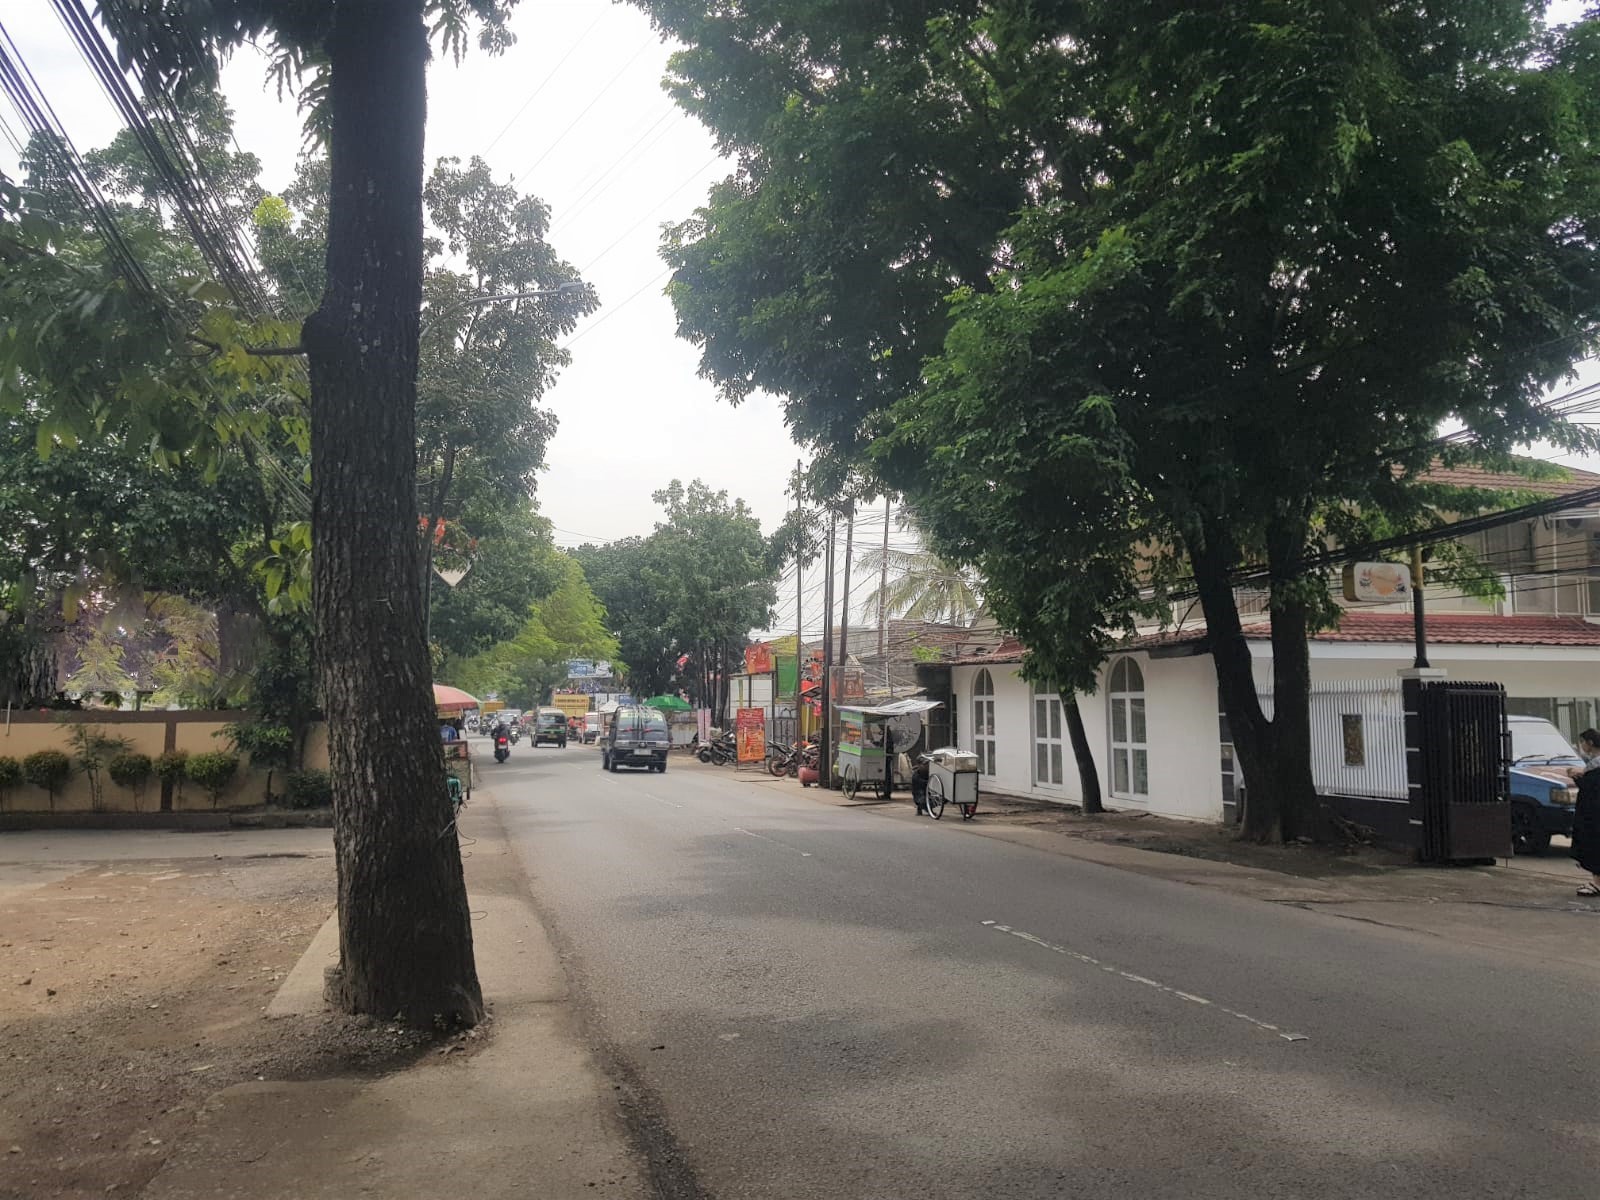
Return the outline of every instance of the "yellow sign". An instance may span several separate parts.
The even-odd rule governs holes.
[[[481,711],[485,713],[497,712],[503,710],[506,706],[504,701],[498,700],[487,700],[482,702],[481,707]]]
[[[588,696],[579,694],[557,694],[552,697],[551,706],[560,710],[569,717],[586,715],[590,710],[590,700]]]

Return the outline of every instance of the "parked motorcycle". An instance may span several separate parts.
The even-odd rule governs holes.
[[[721,766],[736,760],[736,746],[732,734],[723,734],[707,742],[699,744],[698,757],[701,762]]]
[[[812,742],[796,742],[786,746],[776,746],[770,750],[767,765],[770,773],[775,777],[785,777],[796,778],[802,766],[815,767],[819,752],[817,745]]]
[[[494,758],[497,763],[504,763],[509,757],[510,745],[513,739],[510,735],[503,733],[495,735],[494,744]]]

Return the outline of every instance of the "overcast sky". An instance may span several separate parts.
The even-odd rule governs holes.
[[[707,132],[672,104],[660,86],[669,52],[637,8],[607,0],[527,0],[514,13],[517,44],[500,58],[473,51],[460,66],[439,60],[431,68],[427,157],[483,155],[496,173],[552,205],[552,243],[598,290],[603,306],[568,340],[575,361],[544,401],[561,419],[537,496],[562,545],[650,532],[658,514],[649,494],[673,479],[701,478],[746,500],[770,531],[786,510],[785,483],[800,453],[789,437],[775,400],[758,397],[735,409],[716,399],[712,386],[696,376],[696,350],[675,337],[673,312],[662,292],[667,271],[658,254],[660,225],[687,217],[731,165],[718,159]],[[5,0],[4,21],[80,151],[106,144],[119,128],[114,112],[81,62],[47,0]],[[262,158],[264,186],[278,190],[289,182],[300,147],[300,123],[291,101],[280,102],[264,82],[265,59],[246,49],[231,62],[224,81],[242,146]],[[1550,10],[1558,20],[1580,16],[1583,0],[1563,0]],[[792,581],[784,585],[779,629],[786,627],[795,606]],[[882,538],[882,515],[861,540]],[[815,601],[807,600],[807,627],[814,627]]]

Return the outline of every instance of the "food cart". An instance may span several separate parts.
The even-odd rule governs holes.
[[[458,736],[456,740],[442,743],[442,747],[447,774],[447,786],[453,807],[458,807],[470,797],[472,786],[472,771],[469,741],[463,736]],[[464,690],[434,683],[433,690],[439,722],[454,724],[458,729],[466,713],[480,708],[480,702]]]
[[[839,739],[836,756],[836,769],[846,797],[853,800],[862,788],[870,788],[880,799],[888,789],[895,767],[892,756],[909,751],[921,737],[921,717],[928,711],[941,705],[939,701],[909,699],[873,706],[843,706],[839,707]]]
[[[964,820],[969,820],[976,814],[978,801],[978,758],[975,753],[951,747],[932,750],[927,756],[929,772],[925,797],[926,811],[936,820],[941,817],[948,802],[956,804]]]

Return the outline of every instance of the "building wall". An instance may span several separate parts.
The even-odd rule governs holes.
[[[1107,804],[1114,808],[1136,809],[1187,819],[1220,820],[1222,815],[1216,684],[1209,657],[1151,660],[1147,653],[1132,654],[1145,679],[1146,739],[1149,756],[1149,788],[1147,796],[1111,796],[1110,725],[1106,683],[1115,657],[1102,669],[1098,693],[1079,697],[1079,705]],[[1070,745],[1064,736],[1063,784],[1039,784],[1035,778],[1034,698],[1029,684],[1018,676],[1016,665],[988,666],[995,688],[996,772],[979,781],[982,788],[1074,804],[1082,802],[1081,788]],[[952,667],[952,687],[958,712],[958,745],[973,750],[973,690],[980,666]]]

